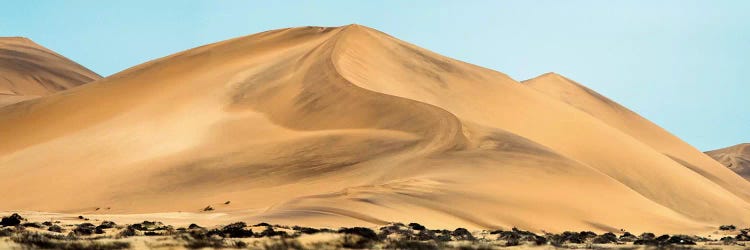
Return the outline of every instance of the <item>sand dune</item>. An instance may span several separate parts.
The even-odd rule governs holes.
[[[19,37],[0,37],[0,106],[3,106],[49,94],[73,87],[101,78],[99,75],[68,59],[25,38]]]
[[[671,158],[675,161],[718,184],[742,198],[746,201],[750,201],[750,183],[749,183],[705,155],[698,150],[661,128],[628,109],[584,86],[563,76],[553,73],[548,73],[523,82],[529,86],[589,114],[594,117],[648,145],[655,150]]]
[[[195,212],[210,204],[221,217],[214,221],[239,220],[318,226],[369,225],[395,221],[416,221],[431,227],[505,228],[515,226],[535,230],[557,231],[574,229],[679,232],[703,232],[723,223],[750,225],[747,183],[682,141],[627,110],[556,75],[551,79],[538,78],[524,85],[499,72],[447,58],[363,26],[353,25],[335,28],[307,27],[275,30],[207,45],[149,62],[68,91],[0,109],[0,180],[0,197],[11,197],[0,204],[0,210],[27,210],[70,213],[115,214]],[[558,92],[573,91],[572,96]]]
[[[729,147],[705,152],[706,154],[722,164],[739,175],[748,180],[750,180],[750,144],[744,143]]]

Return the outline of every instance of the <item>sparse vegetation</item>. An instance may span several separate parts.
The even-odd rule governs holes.
[[[242,222],[237,222],[223,227],[220,234],[225,237],[239,238],[248,237],[253,237],[254,235],[252,230],[250,229],[245,229],[246,225],[246,223]]]
[[[599,244],[617,243],[618,239],[616,235],[610,232],[600,235],[597,236],[593,238],[592,243]]]
[[[61,233],[63,232],[63,228],[61,226],[57,225],[52,225],[48,227],[48,231],[53,232]]]
[[[181,240],[185,241],[184,247],[192,249],[209,248],[221,248],[226,247],[223,238],[219,237],[212,237],[205,234],[186,234],[181,236]]]
[[[411,229],[416,230],[426,230],[426,227],[423,226],[417,223],[410,223],[409,226]]]
[[[377,234],[371,229],[362,227],[355,227],[351,228],[343,228],[338,231],[340,233],[351,235],[356,235],[368,240],[377,240],[378,238]]]
[[[475,238],[467,229],[463,228],[457,228],[450,234],[457,240],[466,240],[471,241],[475,240]]]
[[[281,239],[272,240],[269,242],[265,242],[263,245],[263,249],[268,250],[287,250],[291,249],[296,250],[305,249],[300,242],[294,239],[281,238]]]
[[[4,227],[11,226],[15,226],[20,225],[23,220],[24,220],[21,216],[16,213],[15,213],[10,216],[1,218],[0,221],[0,226]]]
[[[121,239],[136,236],[144,237],[163,236],[159,240],[172,239],[177,242],[169,243],[187,248],[254,248],[277,249],[334,249],[339,248],[362,249],[374,248],[381,249],[491,249],[519,246],[543,246],[548,245],[565,248],[608,248],[599,244],[622,247],[654,246],[659,247],[689,246],[708,241],[707,245],[718,246],[726,245],[743,246],[750,240],[750,229],[739,230],[738,234],[724,237],[719,240],[687,235],[662,235],[658,237],[652,233],[644,233],[637,237],[621,229],[620,235],[610,232],[598,235],[594,232],[586,231],[577,232],[569,231],[557,234],[548,233],[541,235],[519,229],[486,231],[470,231],[464,228],[458,228],[454,230],[430,230],[417,223],[394,223],[381,227],[377,230],[361,227],[341,228],[337,230],[296,226],[292,227],[262,223],[250,226],[243,222],[236,222],[222,227],[209,229],[193,224],[176,230],[171,226],[155,221],[145,221],[120,227],[112,221],[103,221],[97,226],[88,222],[72,225],[49,222],[41,223],[27,221],[17,216],[4,217],[19,219],[19,225],[0,228],[0,237],[10,237],[10,241],[28,248],[53,249],[122,249],[131,247],[129,241]],[[301,241],[296,238],[319,233],[333,233],[331,240],[316,242]],[[255,232],[251,230],[259,227],[263,229]],[[113,234],[102,235],[108,231]],[[67,230],[70,234],[61,234]]]
[[[412,240],[403,239],[399,240],[391,241],[384,247],[387,249],[400,249],[421,250],[434,250],[441,249],[436,242],[432,241],[424,241]]]
[[[75,234],[80,235],[90,235],[94,233],[96,227],[93,224],[89,223],[81,223],[83,224],[79,224],[73,231]]]
[[[370,248],[373,244],[373,239],[368,238],[361,236],[357,234],[345,234],[343,238],[343,240],[342,247],[346,248],[355,249],[365,249]]]
[[[59,236],[36,233],[25,232],[20,234],[16,235],[11,238],[13,242],[32,248],[43,249],[79,250],[109,250],[126,249],[130,248],[130,243],[118,241],[106,241],[82,240],[65,236]]]

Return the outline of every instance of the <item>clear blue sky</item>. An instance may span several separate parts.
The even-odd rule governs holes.
[[[151,1],[0,0],[0,36],[25,36],[76,61],[105,76],[144,62],[203,44],[272,29],[294,26],[337,26],[356,23],[375,28],[407,41],[448,56],[506,73],[520,81],[550,71],[558,72],[582,83],[641,114],[702,150],[717,148],[750,141],[750,55],[750,1],[695,1],[681,0],[667,1],[637,0],[621,1],[386,1],[215,1],[168,0]]]

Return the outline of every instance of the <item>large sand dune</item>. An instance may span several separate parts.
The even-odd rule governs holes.
[[[117,74],[71,90],[0,109],[0,197],[4,197],[0,210],[25,210],[103,214],[197,212],[208,204],[216,208],[217,221],[237,219],[317,226],[368,225],[396,221],[416,221],[431,227],[495,228],[516,226],[533,230],[557,231],[574,229],[679,232],[704,232],[724,223],[750,225],[750,184],[657,126],[597,94],[557,75],[544,76],[522,84],[501,73],[447,58],[366,27],[351,25],[337,28],[305,27],[270,31],[207,45],[143,64]]]
[[[0,107],[46,95],[80,85],[101,78],[99,75],[68,59],[48,49],[41,46],[26,38],[18,37],[0,37]]]
[[[750,180],[750,143],[744,143],[728,147],[705,152],[708,155],[725,166],[729,169],[748,180]]]

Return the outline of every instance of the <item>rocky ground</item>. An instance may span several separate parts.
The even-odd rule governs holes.
[[[294,226],[272,225],[264,223],[254,225],[238,222],[215,228],[205,228],[195,224],[178,228],[153,221],[123,225],[108,221],[91,221],[81,215],[79,223],[65,223],[58,221],[32,222],[17,214],[1,218],[0,224],[0,249],[169,249],[230,248],[253,249],[477,249],[522,248],[555,248],[588,249],[625,248],[632,249],[648,247],[706,249],[743,249],[750,242],[749,229],[739,230],[732,225],[721,226],[714,236],[723,235],[721,239],[686,235],[656,235],[650,232],[636,235],[626,232],[597,234],[590,231],[537,234],[519,229],[487,231],[470,231],[466,229],[440,230],[429,229],[417,223],[404,224],[396,223],[375,229],[359,227],[334,229],[324,229]]]

